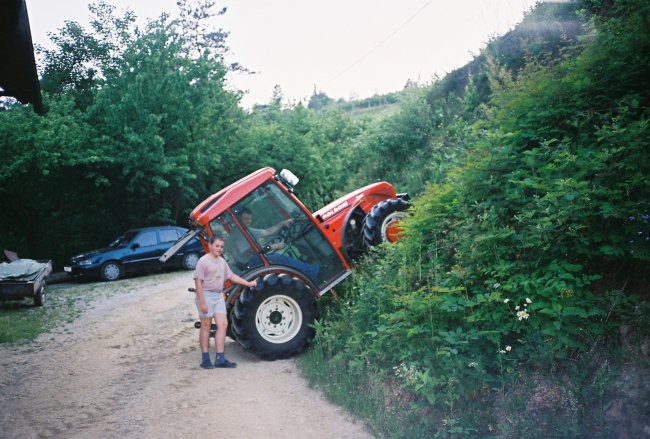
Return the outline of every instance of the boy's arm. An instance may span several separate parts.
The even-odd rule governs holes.
[[[234,283],[248,287],[252,287],[256,286],[257,283],[254,281],[247,281],[233,273],[228,279]]]
[[[195,278],[195,288],[201,310],[204,314],[208,312],[208,308],[203,292],[202,283],[201,279],[197,278]]]

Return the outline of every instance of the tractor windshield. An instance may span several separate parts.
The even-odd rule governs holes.
[[[231,209],[255,245],[251,246],[250,242],[236,227],[231,229],[225,243],[224,253],[230,252],[232,261],[228,260],[232,268],[233,263],[244,271],[263,265],[261,254],[272,264],[288,266],[304,274],[319,288],[323,288],[330,282],[339,277],[346,269],[329,242],[315,225],[312,217],[307,214],[273,182],[268,182],[258,188]],[[227,225],[231,222],[222,219],[221,223]]]

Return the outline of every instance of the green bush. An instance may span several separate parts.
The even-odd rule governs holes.
[[[636,306],[646,298],[650,256],[650,135],[648,122],[650,63],[650,5],[640,1],[613,1],[606,14],[592,17],[593,29],[571,55],[548,66],[532,61],[514,76],[497,67],[491,71],[493,88],[489,105],[477,108],[482,118],[469,117],[474,145],[458,155],[444,174],[446,181],[437,178],[414,203],[412,218],[405,222],[405,237],[398,245],[378,251],[359,270],[340,303],[334,305],[318,332],[318,354],[358,376],[380,375],[385,382],[396,382],[412,395],[416,405],[427,408],[431,430],[440,435],[465,434],[544,437],[607,434],[606,415],[603,400],[615,370],[598,364],[619,364],[620,325],[631,327],[638,335],[648,323],[647,307]],[[412,123],[431,133],[435,114],[430,111]],[[440,133],[460,125],[452,119],[433,124]],[[429,152],[427,157],[434,162],[443,158]],[[383,143],[393,153],[397,143]]]

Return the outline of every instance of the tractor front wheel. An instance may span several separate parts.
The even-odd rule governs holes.
[[[262,359],[271,360],[291,357],[305,350],[312,342],[315,332],[311,325],[319,316],[315,298],[305,283],[286,274],[277,274],[273,273],[265,276],[256,287],[245,289],[238,298],[231,316],[232,331],[239,344]]]
[[[396,242],[399,238],[401,230],[398,223],[407,216],[406,210],[410,208],[410,203],[401,198],[396,198],[383,201],[374,206],[365,219],[363,231],[365,244],[369,247],[375,246],[385,242]]]

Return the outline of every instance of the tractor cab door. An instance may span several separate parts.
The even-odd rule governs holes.
[[[237,226],[230,213],[226,212],[210,222],[211,233],[221,236],[224,240],[224,247],[223,256],[226,260],[232,271],[241,276],[247,272],[263,265],[263,261],[259,255],[261,251],[252,244],[241,229]]]
[[[247,266],[263,264],[262,255],[270,264],[287,266],[304,274],[321,290],[345,273],[346,268],[333,247],[315,224],[312,216],[304,212],[295,201],[273,182],[269,181],[255,190],[230,210],[245,233],[246,242],[253,253],[246,262]],[[245,246],[240,246],[237,251],[241,250]],[[249,243],[253,243],[252,249]]]

